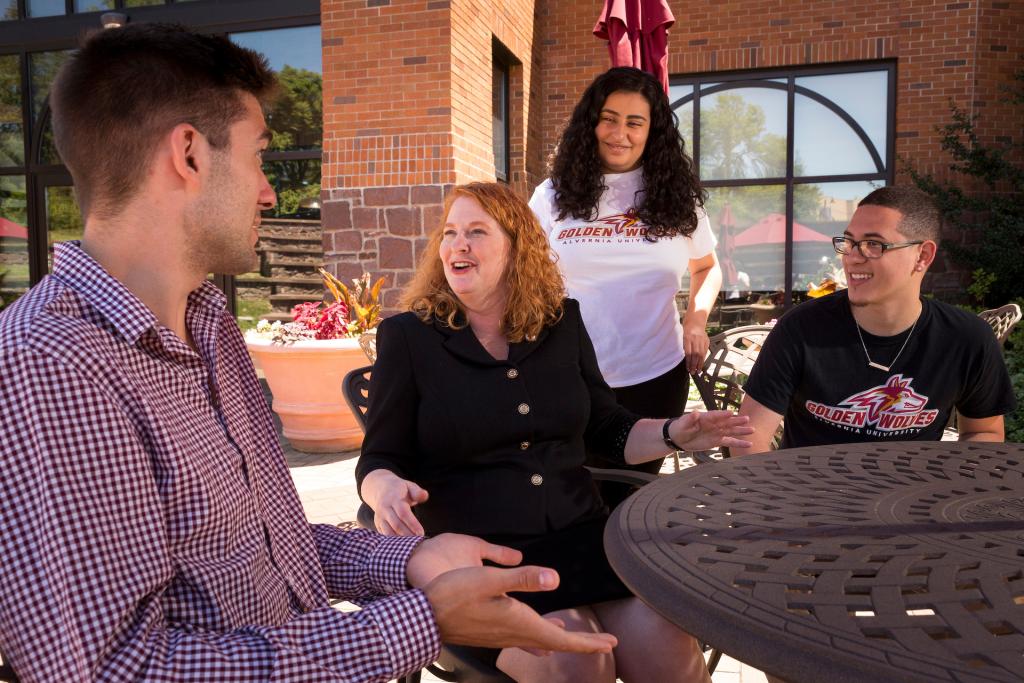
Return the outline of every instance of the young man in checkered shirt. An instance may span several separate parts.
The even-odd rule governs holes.
[[[56,145],[72,175],[85,220],[83,240],[56,246],[53,272],[0,316],[0,651],[24,680],[206,680],[385,681],[422,667],[438,654],[440,641],[495,647],[515,646],[585,652],[610,651],[614,637],[565,632],[504,592],[551,589],[558,581],[554,572],[534,567],[482,567],[483,560],[514,566],[520,554],[467,536],[393,537],[307,524],[241,335],[208,273],[237,274],[253,270],[260,212],[276,202],[262,169],[262,155],[271,137],[260,108],[276,85],[263,57],[220,38],[160,25],[135,25],[99,32],[60,70],[51,94]],[[345,614],[328,606],[329,596],[360,602],[362,610]]]

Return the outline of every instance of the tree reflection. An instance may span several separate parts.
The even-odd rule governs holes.
[[[319,73],[286,65],[278,73],[280,93],[267,115],[268,124],[273,132],[270,151],[283,151],[320,149],[322,145],[322,78]],[[320,193],[321,160],[314,158],[278,160],[267,163],[265,168],[268,179],[278,195],[277,215],[289,215],[295,213],[301,200],[308,197],[318,197]]]

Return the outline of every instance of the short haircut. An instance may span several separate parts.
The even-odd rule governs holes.
[[[894,209],[903,215],[898,227],[899,231],[911,240],[924,240],[939,241],[941,222],[940,213],[934,201],[928,194],[914,187],[896,186],[887,186],[875,190],[861,200],[859,206],[879,206]]]
[[[100,30],[87,37],[81,49],[68,59],[57,75],[50,96],[56,149],[72,174],[81,210],[105,217],[115,214],[135,193],[145,177],[159,139],[180,123],[189,123],[202,133],[214,150],[228,147],[230,126],[244,115],[243,93],[251,94],[264,105],[276,90],[276,79],[263,55],[234,44],[225,37],[196,34],[180,26],[154,23]]]

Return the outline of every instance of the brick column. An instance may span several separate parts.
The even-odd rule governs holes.
[[[533,26],[533,0],[494,3],[489,0],[322,0],[321,9],[324,60],[324,134],[322,214],[325,266],[346,281],[366,271],[386,278],[382,303],[393,311],[402,286],[408,282],[431,229],[440,222],[445,191],[456,183],[494,179],[493,141],[491,135],[491,38],[495,36],[522,61],[516,92],[520,109],[513,117],[513,175],[518,190],[527,192],[523,143],[530,68]]]

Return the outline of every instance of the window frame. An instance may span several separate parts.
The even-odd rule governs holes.
[[[65,0],[66,14],[48,17],[25,17],[26,0],[18,0],[19,20],[0,21],[0,55],[17,55],[19,59],[24,165],[0,167],[0,176],[21,176],[25,178],[30,287],[39,282],[48,272],[48,236],[40,233],[44,218],[45,187],[56,184],[71,184],[70,174],[63,164],[44,164],[39,162],[43,133],[50,120],[49,99],[45,101],[36,120],[32,120],[32,89],[29,54],[74,49],[85,31],[100,28],[100,11],[73,13],[74,0]],[[254,31],[321,25],[319,0],[292,0],[285,4],[276,0],[233,0],[176,2],[172,0],[163,5],[124,8],[123,0],[117,0],[115,10],[126,14],[135,22],[170,22],[183,24],[199,32],[223,35]],[[322,159],[322,150],[268,152],[267,161],[284,160],[297,158]],[[214,282],[228,295],[229,306],[234,314],[233,277],[217,275]]]
[[[794,185],[837,182],[878,181],[890,186],[895,180],[895,157],[897,64],[895,60],[879,60],[722,72],[704,72],[670,77],[670,86],[692,86],[692,92],[669,103],[673,111],[692,102],[692,123],[693,139],[687,141],[698,177],[700,172],[700,101],[703,96],[742,87],[751,87],[784,90],[787,96],[786,127],[786,171],[784,176],[717,180],[701,180],[701,185],[706,188],[772,185],[785,187],[786,238],[784,272],[784,308],[793,306],[793,253]],[[823,105],[845,121],[864,143],[876,166],[876,172],[868,173],[794,176],[795,126],[794,122],[795,98],[798,93]],[[884,151],[877,150],[855,119],[839,105],[815,92],[797,85],[796,78],[869,72],[882,71],[887,72],[886,132]],[[702,91],[701,87],[708,83],[718,84]]]

